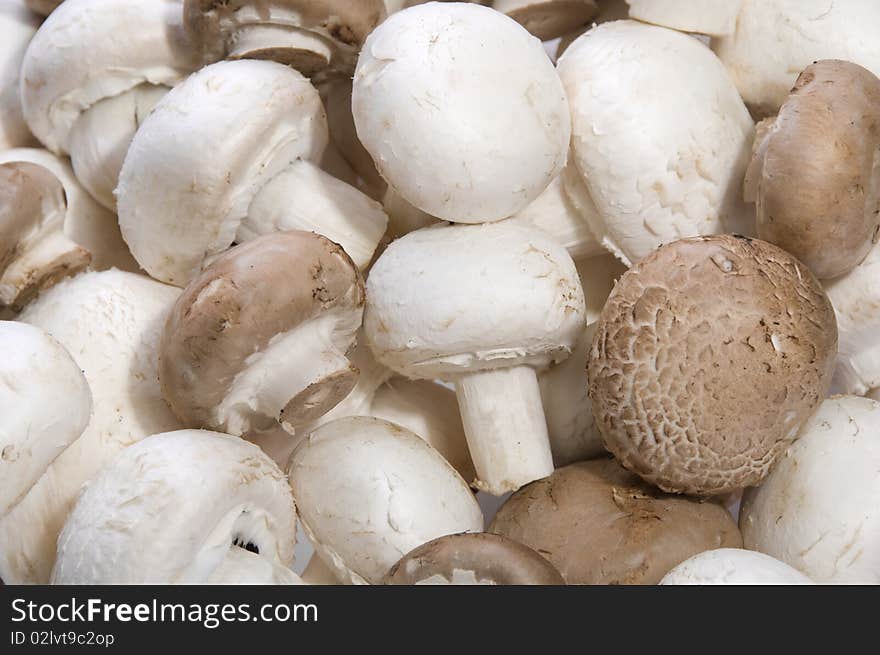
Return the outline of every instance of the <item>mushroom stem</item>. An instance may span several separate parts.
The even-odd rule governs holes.
[[[269,59],[292,66],[302,74],[310,77],[327,68],[338,54],[329,41],[312,31],[287,25],[269,24],[246,24],[238,27],[233,40],[234,44],[229,55],[229,59]]]
[[[540,391],[535,370],[529,366],[515,366],[510,368],[496,369],[467,373],[456,379],[456,392],[468,445],[477,475],[472,486],[497,496],[515,490],[532,481],[550,475],[554,469],[547,428],[541,402]]]
[[[292,434],[296,426],[318,418],[334,406],[351,391],[357,380],[358,372],[338,346],[336,335],[351,335],[358,326],[345,326],[347,317],[345,311],[328,310],[326,314],[274,337],[266,349],[251,356],[246,362],[246,366],[235,378],[226,396],[217,409],[216,423],[231,434],[240,435],[251,430],[265,430],[279,422]]]

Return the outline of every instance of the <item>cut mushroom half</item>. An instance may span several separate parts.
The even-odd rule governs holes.
[[[207,431],[183,430],[151,436],[122,451],[91,481],[77,501],[59,537],[56,562],[52,576],[52,584],[295,584],[301,582],[292,571],[296,533],[295,505],[283,472],[255,446],[233,436]]]
[[[1,0],[0,5],[0,33],[2,37],[0,44],[0,151],[12,148],[34,145],[34,139],[22,115],[19,80],[21,65],[28,43],[36,32],[39,22],[38,17],[29,11],[20,0]]]
[[[190,283],[177,301],[165,327],[160,351],[159,376],[164,396],[176,415],[188,426],[216,428],[235,435],[282,426],[292,432],[296,426],[317,419],[344,399],[356,384],[358,372],[346,355],[353,345],[362,317],[364,301],[363,281],[352,261],[338,245],[315,233],[293,231],[265,235],[229,250]]]
[[[74,171],[85,188],[106,208],[115,209],[114,189],[126,150],[141,121],[163,94],[187,75],[195,65],[183,31],[180,1],[176,0],[77,0],[64,3],[51,13],[30,42],[22,64],[21,94],[24,117],[36,137],[52,152],[59,155],[69,154]]]
[[[395,564],[385,578],[384,583],[392,585],[565,585],[564,580],[558,570],[548,561],[532,549],[502,536],[490,533],[465,533],[440,537],[414,549]]]

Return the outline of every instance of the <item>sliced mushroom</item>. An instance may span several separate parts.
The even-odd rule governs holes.
[[[540,40],[547,41],[557,38],[581,26],[586,25],[598,14],[599,9],[595,0],[493,0],[492,7],[497,11],[501,12],[514,19]]]
[[[691,0],[626,0],[629,5],[629,16],[638,20],[677,30],[717,36],[731,35],[736,30],[736,24],[743,0],[701,0],[695,3]]]
[[[780,561],[764,554],[748,550],[732,548],[721,548],[703,552],[692,557],[675,567],[663,577],[659,584],[664,585],[808,585],[814,584],[811,580],[795,569]]]
[[[38,18],[26,8],[20,0],[0,0],[0,33],[2,37],[0,44],[0,150],[33,145],[34,139],[22,115],[19,78],[22,60],[29,42],[35,33],[39,24]]]
[[[407,554],[393,566],[384,580],[384,584],[401,585],[449,584],[456,585],[565,585],[562,576],[550,562],[528,547],[499,535],[488,533],[466,533],[444,536],[422,545]]]
[[[255,446],[237,438],[215,432],[182,430],[151,436],[122,451],[89,484],[78,499],[58,539],[57,559],[52,576],[52,584],[294,584],[299,579],[292,571],[296,533],[296,515],[292,495],[283,473]]]
[[[351,417],[330,422],[319,427],[293,453],[289,471],[289,477],[301,522],[318,555],[341,581],[358,584],[378,584],[396,561],[419,545],[446,534],[482,531],[483,516],[473,494],[465,482],[437,452],[412,432],[384,420],[367,417]]]
[[[496,514],[489,530],[524,544],[545,557],[558,569],[568,584],[656,584],[670,569],[693,555],[712,548],[742,546],[742,538],[730,514],[719,504],[664,494],[619,466],[613,459],[602,459],[573,464],[556,470],[550,477],[532,483],[512,495]]]
[[[345,398],[356,384],[358,372],[346,356],[361,323],[364,303],[363,281],[353,262],[338,245],[315,233],[293,231],[265,235],[227,251],[187,286],[167,320],[160,349],[159,377],[165,399],[186,426],[215,428],[237,435],[253,430],[267,430],[280,424],[287,429],[317,419]]]
[[[570,133],[569,118],[564,91],[542,44],[517,23],[498,12],[476,4],[431,2],[394,13],[370,34],[363,47],[354,78],[352,109],[358,136],[384,178],[398,194],[419,209],[445,220],[470,223],[498,220],[510,216],[533,201],[560,172],[565,163]]]
[[[476,487],[498,495],[553,472],[553,464],[535,369],[568,357],[584,325],[584,297],[573,261],[563,247],[541,231],[504,221],[480,226],[447,225],[415,231],[389,245],[372,269],[367,283],[366,338],[379,362],[410,378],[437,378],[455,383],[463,424],[477,475]]]
[[[740,514],[740,525],[746,547],[765,553],[794,567],[818,583],[880,584],[880,410],[880,402],[851,396],[837,396],[826,400],[802,429],[800,439],[785,452],[760,488],[746,490]]]
[[[30,42],[22,64],[22,101],[24,116],[35,136],[52,152],[59,155],[70,154],[73,168],[84,187],[106,208],[115,209],[114,190],[125,152],[140,122],[166,90],[183,79],[194,67],[193,57],[183,32],[181,9],[179,0],[79,0],[64,3],[51,13]]]

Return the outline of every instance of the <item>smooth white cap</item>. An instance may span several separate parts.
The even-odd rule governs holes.
[[[744,549],[728,548],[720,548],[695,555],[674,568],[661,579],[659,585],[807,585],[814,584],[809,578],[790,566],[765,554]]]
[[[34,139],[22,115],[19,87],[19,77],[22,61],[28,44],[35,33],[39,24],[39,18],[25,7],[21,0],[0,0],[0,33],[3,37],[0,41],[0,150],[31,145]]]

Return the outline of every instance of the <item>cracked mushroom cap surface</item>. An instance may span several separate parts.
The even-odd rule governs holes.
[[[810,271],[785,251],[765,242],[735,236],[723,235],[679,240],[659,249],[621,276],[601,315],[591,349],[588,373],[594,417],[607,447],[627,468],[666,491],[704,495],[719,494],[759,483],[827,394],[834,369],[838,338],[837,325],[831,303]]]
[[[732,517],[720,504],[663,493],[624,469],[613,459],[604,458],[574,464],[558,469],[548,477],[534,482],[514,493],[499,510],[488,530],[524,544],[545,557],[559,570],[567,584],[656,584],[670,569],[697,553],[720,547],[742,547],[742,538]]]
[[[361,323],[364,301],[364,287],[359,271],[341,247],[322,236],[308,232],[293,231],[264,235],[227,251],[187,286],[175,305],[166,324],[160,348],[159,377],[164,396],[176,415],[188,425],[215,427],[241,433],[251,429],[267,429],[277,421],[294,425],[318,418],[345,397],[357,381],[357,369],[349,362],[344,370],[315,381],[291,398],[282,385],[276,394],[271,387],[285,384],[273,376],[273,369],[285,378],[286,357],[296,357],[296,339],[305,340],[305,331],[314,328],[317,348],[328,342],[344,353],[348,350]],[[263,405],[259,394],[269,405],[274,401],[278,406]],[[308,357],[315,357],[317,351],[309,349]],[[263,419],[266,425],[254,424]]]
[[[447,584],[458,585],[565,585],[562,576],[550,562],[530,548],[505,537],[490,533],[464,533],[441,537],[424,544],[410,552],[393,566],[384,580],[384,584],[399,585]]]
[[[834,278],[850,271],[862,261],[880,237],[880,79],[868,70],[849,61],[826,60],[813,63],[803,71],[756,152],[752,167],[761,167],[757,182],[757,233],[760,238],[780,246],[803,262],[821,279]]]

